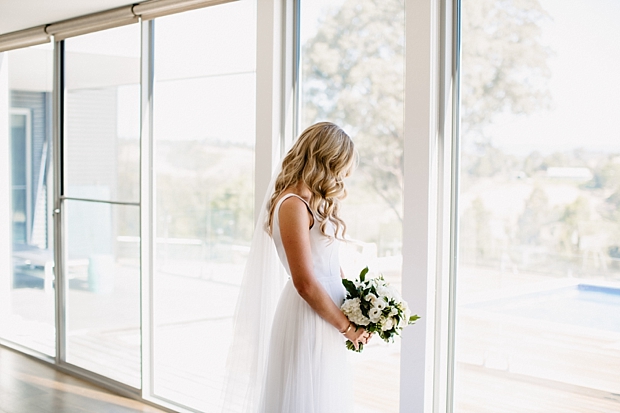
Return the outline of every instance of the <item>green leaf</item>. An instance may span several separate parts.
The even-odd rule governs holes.
[[[360,353],[363,349],[363,344],[361,343],[359,343],[358,350],[356,350],[352,342],[353,341],[347,340],[346,345],[347,349],[348,349],[352,351]]]
[[[353,282],[347,279],[342,279],[342,282],[349,295],[349,298],[354,298],[358,297],[357,290]]]
[[[414,322],[418,320],[419,319],[421,318],[417,315],[412,315],[411,317],[410,315],[409,322],[407,323],[411,324],[416,323]]]
[[[365,277],[369,270],[368,271],[368,267],[365,267],[360,273],[360,281],[363,282],[365,281]]]

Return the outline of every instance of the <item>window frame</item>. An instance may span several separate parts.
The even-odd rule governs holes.
[[[405,0],[406,59],[405,84],[405,165],[403,247],[403,296],[411,305],[413,311],[423,317],[415,327],[405,330],[402,338],[400,412],[452,412],[452,376],[453,375],[456,241],[456,216],[458,180],[459,78],[460,39],[459,35],[460,1],[427,0],[423,1]],[[298,133],[300,49],[299,38],[300,0],[257,0],[256,100],[262,104],[256,106],[255,195],[255,217],[277,162]],[[141,21],[141,78],[140,209],[141,259],[142,389],[134,389],[88,371],[66,364],[65,293],[61,287],[56,289],[56,322],[57,342],[55,359],[37,356],[63,370],[120,393],[160,407],[182,411],[192,411],[173,402],[155,397],[152,392],[153,309],[152,296],[154,218],[152,116],[154,21]],[[63,275],[63,264],[66,260],[61,231],[65,224],[61,204],[63,191],[61,170],[64,99],[64,44],[62,40],[54,40],[53,128],[54,248],[58,284],[67,287]],[[2,345],[15,346],[0,340]],[[27,349],[18,350],[31,354]]]
[[[460,0],[444,2],[429,0],[422,2],[406,0],[405,138],[405,161],[403,243],[403,297],[409,302],[413,312],[421,316],[415,328],[404,330],[401,354],[401,412],[451,412],[454,327],[455,250],[456,206],[458,159],[458,120],[459,16]]]

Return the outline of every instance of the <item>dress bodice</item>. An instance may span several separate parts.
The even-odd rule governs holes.
[[[274,209],[273,224],[272,234],[278,255],[289,276],[291,275],[289,265],[282,242],[279,223],[279,210],[283,201],[291,197],[296,197],[302,200],[308,207],[314,218],[314,222],[310,232],[310,243],[315,277],[319,280],[330,279],[335,279],[340,280],[340,269],[338,251],[340,242],[335,237],[331,238],[322,233],[320,229],[320,223],[315,214],[304,199],[295,194],[286,194],[279,200]],[[327,233],[333,236],[335,232],[334,224],[328,221],[327,228]]]

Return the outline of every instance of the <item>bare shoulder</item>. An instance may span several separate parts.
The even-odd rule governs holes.
[[[312,224],[312,219],[308,210],[306,203],[296,196],[290,196],[281,203],[278,215],[281,227],[287,227],[310,228]]]
[[[290,196],[281,203],[279,211],[279,215],[280,219],[287,217],[292,218],[296,216],[307,216],[307,207],[304,201],[296,196]]]

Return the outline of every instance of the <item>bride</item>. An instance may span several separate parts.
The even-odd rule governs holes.
[[[345,296],[338,256],[338,246],[345,233],[346,225],[338,215],[340,200],[346,196],[343,179],[351,173],[355,159],[354,145],[349,136],[334,123],[322,122],[311,126],[304,131],[285,157],[259,219],[239,298],[232,349],[229,358],[229,369],[238,376],[227,384],[227,411],[233,411],[232,405],[245,412],[277,413],[315,413],[346,412],[350,403],[345,339],[352,341],[355,347],[370,340],[370,333],[350,322],[340,309]],[[277,276],[268,263],[273,245],[288,277],[283,286],[276,281]],[[277,301],[277,307],[269,309],[271,301]],[[272,300],[275,289],[280,299]],[[247,372],[245,379],[238,373]]]

